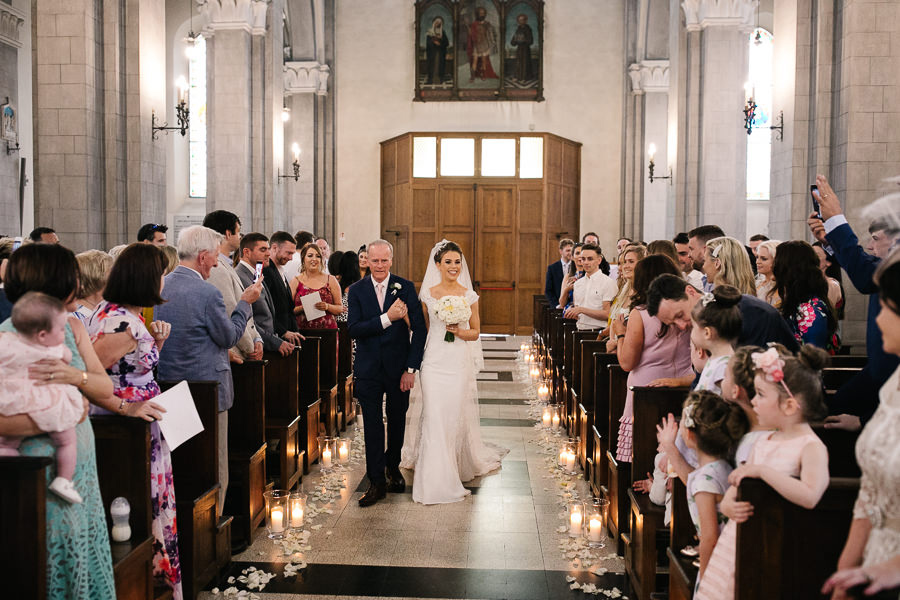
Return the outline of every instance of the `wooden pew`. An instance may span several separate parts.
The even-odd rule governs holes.
[[[267,444],[266,476],[280,489],[293,489],[302,476],[306,452],[305,403],[301,411],[299,376],[299,362],[302,351],[296,350],[284,358],[278,352],[266,353],[265,386],[265,433]],[[317,347],[317,340],[312,340],[312,345]]]
[[[832,478],[857,478],[861,476],[860,468],[856,460],[855,447],[860,432],[853,432],[836,429],[826,429],[822,423],[817,423],[812,425],[813,430],[825,444],[828,450],[829,458],[829,473]]]
[[[143,420],[110,415],[91,417],[95,440],[98,480],[108,529],[112,524],[108,509],[116,497],[124,497],[130,505],[129,523],[132,531],[131,539],[122,543],[110,540],[117,598],[149,599],[154,597],[152,520],[150,463],[151,459],[151,424]],[[179,491],[176,486],[175,499],[179,499]]]
[[[593,401],[594,385],[593,353],[605,350],[605,343],[596,340],[597,330],[576,332],[573,362],[573,372],[571,388],[572,403],[575,409],[576,417],[576,434],[581,439],[580,452],[578,459],[584,471],[584,477],[587,481],[591,480],[594,461],[593,450],[594,445],[592,432],[593,426],[594,405]]]
[[[609,399],[610,387],[609,379],[610,375],[609,365],[618,365],[618,356],[614,353],[607,353],[602,351],[592,353],[588,359],[592,366],[588,376],[595,378],[590,389],[583,379],[582,390],[592,390],[588,402],[592,407],[593,418],[591,425],[593,464],[591,474],[591,484],[593,495],[598,496],[608,495],[609,467],[607,453],[609,449],[610,419]]]
[[[686,485],[676,476],[673,480],[672,503],[672,519],[669,527],[670,535],[670,543],[667,552],[669,568],[669,600],[691,600],[699,569],[692,564],[696,557],[687,557],[680,553],[685,546],[697,546],[696,529],[690,516],[687,500]]]
[[[597,331],[593,330],[579,330],[573,325],[567,327],[565,331],[563,368],[564,372],[564,398],[568,405],[567,411],[572,415],[572,437],[581,437],[582,441],[580,446],[583,455],[585,444],[580,430],[581,422],[581,415],[579,409],[579,399],[578,394],[581,376],[580,363],[580,344],[583,339],[596,339]],[[579,458],[580,463],[584,468],[584,461]]]
[[[834,368],[856,368],[860,369],[866,366],[867,362],[867,356],[863,355],[836,355],[830,357],[830,366]]]
[[[608,421],[607,478],[609,506],[608,530],[610,538],[616,542],[617,552],[621,555],[624,550],[624,543],[620,535],[629,531],[629,515],[630,509],[627,493],[632,484],[632,472],[631,463],[620,462],[615,458],[618,441],[619,418],[623,415],[627,392],[627,373],[617,364],[607,365],[609,387],[607,412]]]
[[[356,417],[353,396],[352,349],[352,342],[346,322],[339,322],[338,351],[338,386],[339,406],[342,417],[340,425],[341,431],[345,430],[347,426]]]
[[[651,502],[648,494],[635,493],[629,480],[627,493],[630,507],[630,533],[625,536],[625,566],[635,596],[641,600],[649,600],[652,593],[659,591],[666,586],[667,572],[657,569],[657,565],[666,563],[666,548],[669,544],[669,533],[664,524],[664,508]],[[670,413],[679,415],[689,388],[634,387],[634,409],[632,467],[632,479],[643,478],[654,470],[654,462],[658,446],[656,426]],[[664,577],[657,578],[658,571]]]
[[[232,518],[228,516],[219,517],[218,496],[220,487],[218,481],[217,381],[190,381],[189,386],[204,430],[171,452],[172,458],[176,497],[180,557],[182,570],[182,585],[186,597],[195,598],[231,560],[231,528]],[[175,382],[159,382],[163,391],[173,386]]]
[[[550,370],[551,375],[550,394],[550,398],[553,403],[559,403],[562,398],[560,392],[559,366],[562,360],[561,333],[563,320],[562,316],[563,312],[561,309],[552,309],[549,315],[547,348],[548,346],[547,366]],[[561,414],[561,420],[565,418],[565,414]]]
[[[566,423],[567,434],[571,437],[577,437],[577,415],[576,406],[572,401],[573,370],[575,336],[577,332],[576,321],[567,318],[563,321],[562,342],[562,358],[560,366],[561,378],[561,399],[566,405],[566,413],[569,417]]]
[[[18,457],[0,457],[0,528],[3,532],[4,543],[0,547],[0,560],[5,568],[13,575],[4,586],[4,596],[11,598],[31,598],[43,600],[47,594],[46,504],[48,491],[47,469],[54,461],[49,457]]]
[[[247,361],[242,364],[232,364],[232,373],[234,388],[234,403],[229,412],[228,433],[229,459],[229,482],[225,503],[225,513],[233,516],[232,531],[232,544],[236,550],[243,549],[252,542],[252,535],[264,517],[264,495],[267,485],[266,460],[266,446],[265,391],[267,361]]]
[[[308,341],[314,337],[319,339],[318,397],[321,401],[319,418],[324,427],[324,435],[337,436],[339,432],[338,401],[338,329],[304,329],[299,332],[306,337]],[[301,387],[305,386],[305,380],[301,377]]]
[[[827,390],[837,390],[860,372],[862,368],[854,367],[832,367],[823,368],[823,382]]]
[[[324,424],[320,420],[322,401],[320,396],[319,371],[321,338],[314,336],[309,336],[301,345],[299,365],[299,405],[301,412],[305,411],[300,434],[302,441],[305,445],[304,472],[309,472],[309,468],[318,458],[319,454],[317,436],[325,434]]]
[[[852,511],[859,489],[859,480],[850,478],[832,478],[828,488],[817,506],[811,510],[804,509],[787,501],[761,480],[745,478],[738,487],[738,500],[751,502],[755,512],[748,520],[737,526],[735,600],[791,600],[801,598],[821,598],[818,592],[826,579],[833,573],[846,539],[852,517]]]

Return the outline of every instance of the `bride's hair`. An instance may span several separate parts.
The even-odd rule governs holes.
[[[435,253],[434,260],[436,264],[440,262],[445,254],[449,252],[457,252],[462,258],[462,252],[460,247],[456,243],[451,241],[447,241],[437,249]]]

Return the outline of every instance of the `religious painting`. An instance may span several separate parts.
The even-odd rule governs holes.
[[[416,101],[491,100],[523,100],[542,101],[543,0],[416,0]]]
[[[14,107],[9,103],[8,98],[6,103],[0,105],[0,139],[10,142],[17,143],[18,139],[16,113]]]

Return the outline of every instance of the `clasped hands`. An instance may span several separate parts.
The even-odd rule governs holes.
[[[402,319],[406,322],[407,326],[411,326],[408,315],[408,306],[401,300],[397,298],[387,311],[388,318],[392,322]]]

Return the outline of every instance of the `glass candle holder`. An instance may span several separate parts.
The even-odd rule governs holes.
[[[559,428],[561,421],[559,411],[559,405],[553,403],[550,407],[550,427],[555,433],[559,434]]]
[[[289,501],[290,493],[286,490],[271,490],[264,493],[265,505],[265,520],[269,538],[274,539],[280,539],[284,537],[284,533],[289,523]]]
[[[583,508],[585,525],[584,532],[586,539],[590,547],[601,548],[605,546],[606,529],[609,507],[609,501],[604,498],[594,498],[584,502]]]
[[[336,441],[336,454],[338,463],[342,465],[347,465],[350,461],[351,446],[352,442],[350,439],[338,438]]]
[[[537,391],[538,395],[538,399],[543,402],[547,402],[549,398],[549,388],[546,381],[539,386]]]
[[[584,515],[584,509],[582,503],[573,503],[568,505],[567,509],[568,521],[568,536],[574,538],[583,536]]]
[[[541,422],[542,428],[546,429],[550,429],[552,425],[552,416],[553,412],[550,405],[543,405],[541,413]]]
[[[289,517],[289,523],[291,528],[299,528],[303,526],[307,513],[307,494],[298,491],[290,493],[288,501]]]
[[[327,472],[333,469],[335,463],[338,459],[337,455],[336,442],[335,438],[328,436],[319,436],[318,439],[320,471]]]
[[[578,442],[576,438],[569,438],[562,446],[560,457],[560,467],[568,473],[572,474],[576,473]]]

